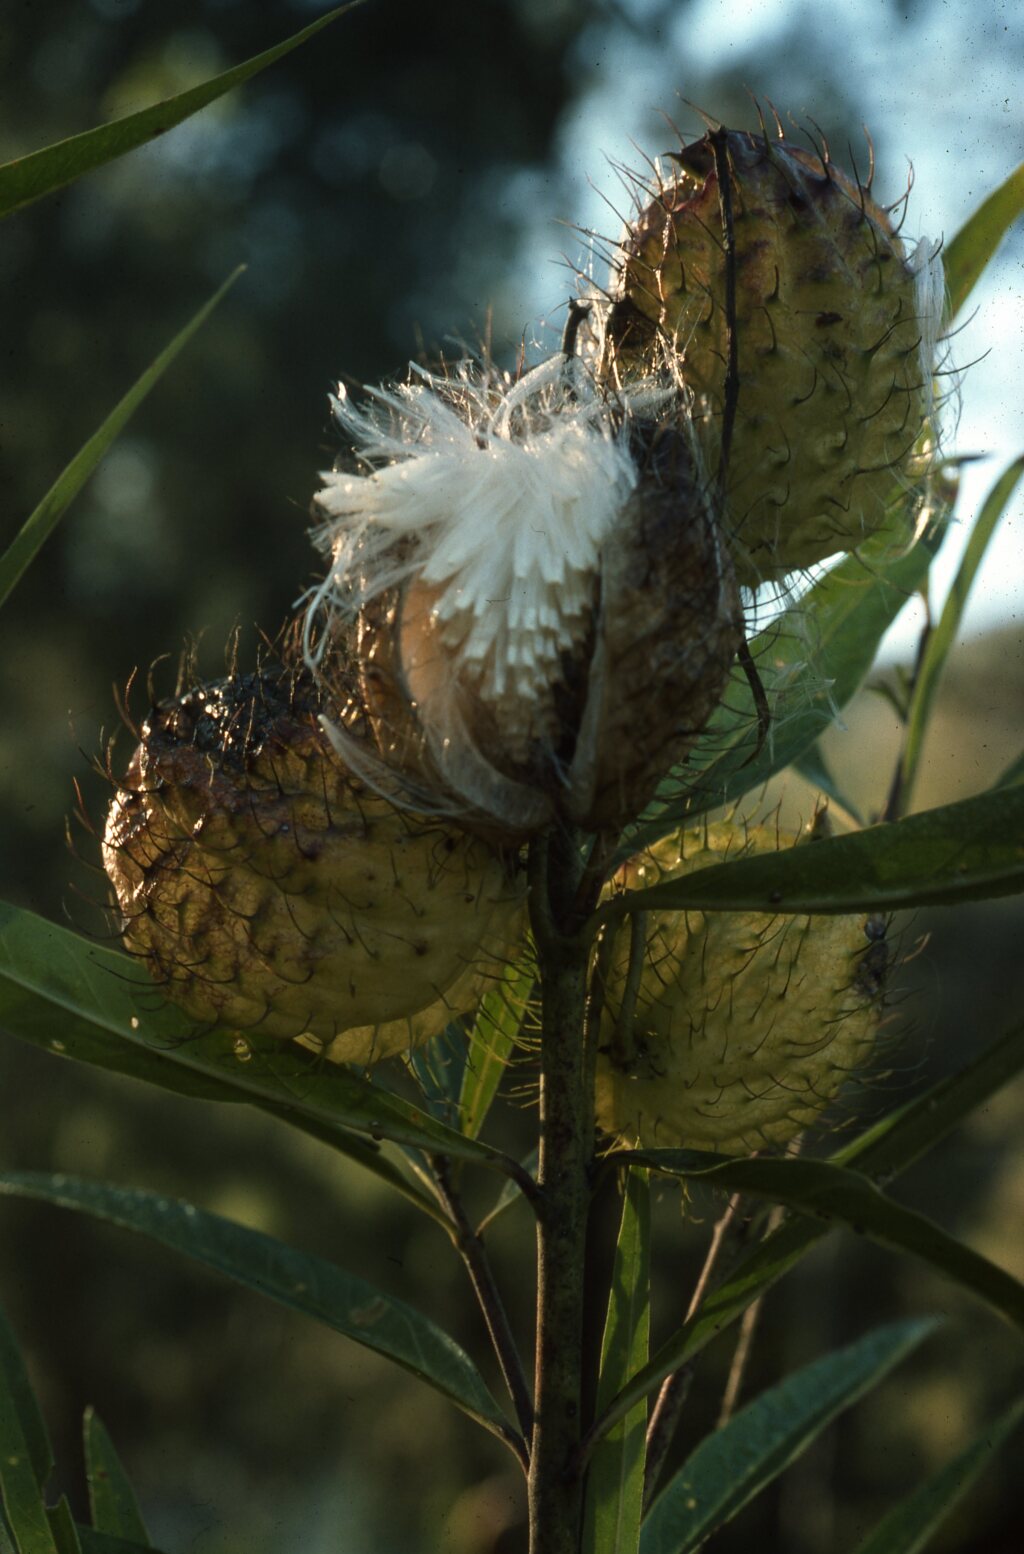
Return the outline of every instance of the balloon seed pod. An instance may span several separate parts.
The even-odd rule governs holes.
[[[753,587],[852,548],[886,525],[895,480],[907,484],[925,468],[921,437],[932,411],[936,344],[942,321],[944,286],[939,245],[923,240],[908,254],[886,210],[831,161],[825,144],[817,155],[781,137],[718,129],[671,155],[679,174],[654,189],[625,234],[615,263],[601,369],[612,382],[624,383],[667,357],[704,410],[703,434],[709,459],[723,460],[729,525],[740,583]]]
[[[324,521],[317,537],[331,564],[307,614],[307,660],[329,683],[335,654],[356,665],[364,708],[375,734],[377,778],[342,726],[332,732],[339,752],[386,792],[398,777],[413,804],[426,804],[497,841],[516,844],[559,819],[593,830],[619,828],[638,814],[665,773],[699,734],[724,690],[743,627],[730,558],[720,543],[713,499],[677,389],[649,378],[621,395],[604,391],[578,358],[561,354],[516,381],[492,368],[464,362],[448,379],[422,373],[359,408],[336,399],[336,416],[362,462],[361,472],[329,472],[315,503]]]
[[[340,762],[320,724],[322,697],[309,672],[280,668],[204,685],[154,706],[109,811],[103,846],[104,865],[118,897],[126,947],[143,961],[167,994],[198,1022],[289,1039],[310,1033],[340,1061],[369,1062],[428,1038],[471,1003],[491,956],[505,944],[521,911],[521,895],[498,852],[459,831],[394,808],[355,780]]]
[[[597,1118],[602,1131],[643,1147],[689,1147],[739,1154],[790,1142],[833,1102],[847,1079],[865,1067],[878,1037],[885,969],[884,924],[861,916],[769,916],[760,913],[651,912],[641,923],[639,979],[629,976],[633,947],[630,926],[619,928],[603,990],[602,1040],[597,1069]],[[618,883],[636,885],[693,872],[741,854],[778,851],[780,840],[774,829],[723,822],[660,845],[645,861],[628,866]]]

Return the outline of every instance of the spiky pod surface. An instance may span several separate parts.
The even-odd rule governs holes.
[[[376,779],[384,791],[397,772],[411,796],[502,842],[516,843],[560,820],[594,830],[620,827],[638,814],[665,773],[699,734],[724,689],[742,630],[738,592],[686,416],[663,380],[645,380],[623,395],[607,393],[577,359],[559,355],[519,380],[464,362],[449,380],[424,374],[361,410],[339,401],[338,419],[369,468],[331,472],[317,500],[332,567],[311,608],[310,661],[326,677],[339,642],[349,642],[382,768]],[[347,755],[347,732],[339,726],[335,743]]]
[[[121,908],[125,946],[144,961],[167,995],[199,1022],[289,1038],[310,1032],[340,1061],[371,1062],[431,1036],[471,1003],[479,974],[521,910],[521,897],[497,852],[463,833],[397,810],[359,785],[339,761],[319,723],[322,696],[308,673],[285,670],[232,677],[157,704],[142,726],[141,740],[110,808],[103,845],[104,863]]]
[[[942,318],[943,276],[936,246],[923,241],[908,255],[885,211],[835,165],[784,139],[722,129],[672,155],[680,174],[659,189],[627,230],[615,266],[602,369],[620,383],[669,355],[703,415],[708,457],[721,458],[727,404],[731,330],[737,357],[723,520],[730,533],[740,582],[753,587],[852,548],[883,527],[896,482],[912,475],[918,442],[932,406],[933,356]],[[719,180],[719,166],[729,169],[725,202]],[[729,279],[733,262],[735,297],[730,304]]]
[[[646,919],[642,967],[632,1015],[624,1008],[631,950],[629,926],[619,930],[604,988],[602,1038],[597,1071],[597,1118],[604,1132],[646,1147],[686,1147],[738,1154],[789,1142],[830,1105],[847,1079],[867,1063],[878,1035],[884,967],[884,945],[870,935],[863,916],[772,916],[750,913],[658,912]],[[773,828],[743,828],[725,821],[663,844],[621,875],[616,884],[632,888],[703,869],[740,854],[777,851],[781,841]]]

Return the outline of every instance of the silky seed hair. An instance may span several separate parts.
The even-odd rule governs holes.
[[[520,728],[523,744],[553,732],[544,726],[563,657],[577,648],[588,626],[602,547],[639,476],[628,445],[629,416],[668,400],[670,390],[647,380],[624,398],[601,390],[580,358],[560,353],[515,381],[493,367],[465,360],[447,377],[412,368],[409,383],[372,390],[365,404],[356,406],[342,389],[332,400],[336,422],[351,446],[363,473],[327,471],[314,506],[322,520],[313,538],[330,559],[328,574],[307,602],[304,647],[308,663],[319,669],[332,617],[351,624],[366,604],[415,577],[433,591],[432,614],[458,666],[474,675],[484,700],[502,711],[506,727]]]

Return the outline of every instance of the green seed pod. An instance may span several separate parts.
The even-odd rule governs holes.
[[[740,1154],[792,1140],[834,1100],[846,1078],[863,1067],[876,1040],[886,956],[875,919],[840,916],[774,916],[751,913],[660,912],[643,921],[643,959],[638,980],[629,978],[632,936],[628,926],[619,930],[607,978],[597,1079],[597,1121],[605,1132],[647,1147],[688,1147]],[[661,846],[624,881],[630,885],[651,884],[658,877],[695,872],[745,852],[776,851],[780,842],[775,830],[721,823]],[[624,1004],[631,981],[637,988],[631,1016]]]
[[[933,357],[941,320],[944,279],[936,245],[922,241],[909,257],[884,210],[831,162],[781,138],[720,129],[673,155],[680,174],[655,194],[627,230],[618,258],[604,346],[603,372],[621,383],[667,359],[692,394],[709,452],[727,460],[725,493],[739,581],[751,587],[850,549],[884,526],[895,478],[908,479],[932,400]]]
[[[497,852],[463,834],[396,809],[355,782],[334,754],[318,720],[321,700],[309,674],[284,671],[234,677],[158,704],[149,716],[107,821],[102,856],[121,908],[125,946],[144,961],[170,997],[201,1022],[289,1038],[310,1032],[343,1061],[370,1062],[427,1038],[461,1010],[451,997],[471,996],[470,981],[509,937],[522,900]]]

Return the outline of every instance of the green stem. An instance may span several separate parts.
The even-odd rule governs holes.
[[[582,1345],[586,1233],[594,1146],[594,1106],[584,1035],[589,944],[579,929],[593,903],[577,901],[581,870],[580,837],[560,832],[537,840],[531,847],[531,917],[539,967],[542,1003],[536,1365],[535,1370],[535,1412],[529,1483],[530,1554],[578,1554],[582,1530],[583,1480],[576,1463],[581,1433]]]

